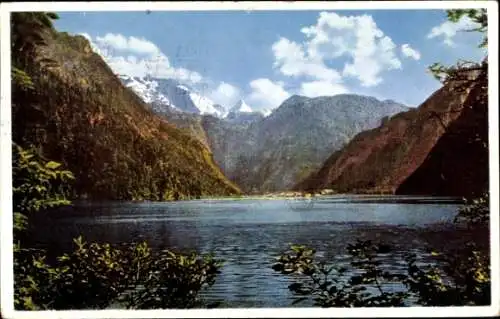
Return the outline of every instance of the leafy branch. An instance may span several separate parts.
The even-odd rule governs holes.
[[[295,295],[302,296],[293,303],[297,303],[309,299],[306,297],[312,297],[315,305],[323,307],[361,307],[402,306],[407,295],[405,292],[388,292],[383,289],[383,284],[397,280],[404,280],[406,276],[381,269],[381,261],[376,258],[378,254],[390,252],[390,248],[386,245],[377,245],[369,241],[358,241],[354,244],[348,246],[347,250],[351,258],[351,277],[347,280],[343,277],[347,274],[348,268],[332,266],[315,260],[315,250],[301,245],[292,245],[291,250],[277,258],[277,262],[273,266],[274,270],[286,275],[300,275],[302,279],[290,284],[289,288]]]

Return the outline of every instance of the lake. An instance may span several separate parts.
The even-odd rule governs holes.
[[[318,256],[344,265],[347,261],[346,246],[358,239],[378,240],[394,245],[395,249],[385,257],[393,269],[404,269],[403,254],[410,251],[420,254],[425,260],[430,247],[442,250],[452,249],[463,245],[477,235],[455,226],[452,222],[460,203],[450,198],[409,197],[399,196],[361,196],[335,196],[316,198],[311,201],[297,201],[289,199],[263,199],[205,200],[170,202],[104,202],[96,203],[82,202],[44,214],[32,220],[32,245],[47,249],[52,253],[61,253],[72,249],[72,238],[82,234],[87,241],[108,242],[112,244],[130,243],[145,240],[154,248],[165,248],[184,252],[215,253],[216,257],[224,259],[225,263],[215,285],[204,292],[203,297],[210,301],[223,301],[223,307],[289,307],[294,298],[288,290],[289,279],[271,270],[273,259],[288,248],[291,243],[305,244],[317,249]]]

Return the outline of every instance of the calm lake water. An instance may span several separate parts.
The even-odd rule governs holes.
[[[119,244],[146,240],[155,248],[166,248],[184,252],[212,253],[226,261],[215,285],[202,294],[208,301],[223,301],[223,307],[289,307],[294,298],[288,291],[289,279],[271,270],[273,259],[288,248],[291,243],[305,244],[317,249],[318,256],[341,264],[347,263],[346,246],[358,239],[378,240],[394,245],[395,250],[385,257],[393,269],[404,269],[403,253],[410,251],[418,253],[425,259],[430,247],[443,250],[460,247],[477,235],[456,227],[452,222],[459,206],[458,202],[445,198],[405,197],[395,196],[334,196],[314,200],[310,203],[290,200],[205,200],[159,203],[155,202],[132,203],[128,202],[81,203],[45,214],[32,221],[33,231],[32,238],[34,245],[48,250],[52,253],[60,253],[72,249],[72,238],[82,234],[86,240]]]

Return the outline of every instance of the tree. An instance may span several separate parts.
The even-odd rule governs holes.
[[[453,253],[444,255],[432,251],[434,261],[424,265],[415,254],[406,254],[407,268],[405,272],[390,271],[381,261],[381,256],[391,252],[392,248],[386,244],[359,240],[354,244],[348,245],[347,251],[350,256],[350,268],[340,267],[316,259],[314,249],[299,245],[292,245],[291,250],[279,256],[272,268],[280,273],[291,277],[294,281],[288,288],[297,298],[293,304],[312,298],[316,306],[325,307],[398,307],[410,305],[410,298],[416,304],[426,306],[470,306],[487,305],[491,303],[490,257],[483,253],[473,244]],[[396,291],[392,290],[385,284],[397,284],[407,289]],[[435,266],[440,263],[441,267]]]
[[[450,83],[451,81],[464,83],[465,84],[475,80],[470,78],[470,73],[476,71],[484,71],[487,67],[487,56],[482,62],[476,62],[460,60],[453,66],[446,67],[437,62],[433,64],[428,69],[435,78],[444,84]],[[456,9],[454,10],[447,10],[447,14],[448,20],[455,23],[459,22],[462,18],[467,17],[478,26],[462,31],[467,32],[481,32],[484,36],[482,41],[479,45],[480,48],[487,48],[488,44],[487,31],[488,26],[486,9]]]
[[[45,28],[53,29],[53,25],[52,21],[59,18],[57,14],[50,12],[13,12],[11,18],[11,34],[12,70],[11,74],[13,82],[23,89],[33,89],[33,84],[30,77],[24,69],[28,60],[33,58],[33,54],[36,47],[46,43],[43,35]],[[53,61],[45,60],[41,62],[51,63]]]
[[[75,178],[70,171],[60,169],[61,164],[56,162],[43,159],[34,149],[30,149],[26,150],[13,142],[13,193],[14,215],[14,230],[23,230],[27,222],[28,216],[41,210],[69,204],[70,202],[67,198],[70,191],[69,182]]]
[[[75,249],[71,252],[58,257],[56,262],[47,262],[43,252],[26,251],[16,264],[15,272],[16,280],[16,308],[21,310],[50,309],[102,309],[118,304],[127,309],[149,309],[207,307],[199,297],[199,292],[214,283],[221,263],[211,256],[199,256],[195,254],[187,256],[168,251],[153,251],[145,242],[130,245],[123,248],[113,247],[109,244],[87,243],[80,237],[74,239]]]
[[[38,264],[38,256],[33,251],[22,246],[22,238],[24,231],[28,224],[28,219],[30,215],[45,209],[70,204],[66,196],[69,190],[68,183],[74,178],[71,172],[60,169],[61,163],[45,160],[33,149],[26,150],[13,142],[13,162],[12,166],[13,178],[13,206],[14,250],[15,297],[15,306],[24,309],[32,309],[36,307],[33,302],[32,295],[39,288],[35,270]]]

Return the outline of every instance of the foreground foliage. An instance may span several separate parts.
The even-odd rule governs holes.
[[[394,307],[409,306],[411,302],[425,306],[444,306],[489,305],[491,301],[490,265],[488,256],[470,246],[458,255],[443,256],[433,251],[435,259],[433,264],[422,264],[415,254],[406,254],[407,267],[405,272],[389,271],[388,266],[380,260],[383,255],[391,252],[391,247],[383,244],[376,244],[369,241],[358,241],[354,244],[347,247],[351,259],[349,268],[335,266],[316,259],[314,249],[299,245],[292,246],[291,250],[278,257],[273,269],[278,272],[293,278],[294,282],[289,285],[289,290],[298,298],[293,303],[298,303],[310,299],[314,300],[314,305],[322,307]]]
[[[390,292],[383,290],[382,282],[403,279],[399,274],[384,271],[379,267],[381,262],[376,259],[378,253],[387,253],[388,247],[384,245],[375,245],[368,241],[358,241],[355,245],[348,245],[348,251],[353,258],[350,265],[356,269],[356,274],[347,279],[343,276],[348,272],[349,268],[333,266],[315,259],[315,250],[301,245],[292,245],[290,251],[277,258],[277,263],[272,266],[274,270],[286,275],[303,275],[288,287],[296,295],[302,297],[294,301],[294,305],[305,300],[310,296],[314,299],[314,306],[329,307],[362,307],[403,306],[403,301],[407,294],[403,292]]]
[[[455,222],[464,222],[470,226],[485,225],[489,224],[490,211],[489,206],[489,193],[484,193],[481,197],[473,199],[466,200],[466,205],[460,209],[456,217],[455,218]]]
[[[68,196],[70,192],[69,184],[74,178],[73,174],[69,171],[60,169],[61,164],[53,161],[44,160],[33,148],[29,149],[24,149],[18,145],[13,144],[13,165],[12,169],[13,175],[14,230],[22,230],[27,224],[28,215],[35,213],[41,210],[69,204]]]
[[[470,71],[479,70],[485,67],[487,60],[486,58],[482,63],[476,63],[478,62],[459,60],[457,64],[446,67],[438,62],[432,64],[428,69],[435,78],[444,84],[448,83],[452,81],[459,82],[466,82],[471,80],[467,75]],[[462,19],[466,17],[475,25],[471,29],[459,30],[463,32],[479,32],[482,34],[483,38],[481,42],[478,46],[480,48],[488,48],[488,39],[487,35],[488,25],[487,13],[486,9],[455,9],[453,10],[447,10],[447,17],[450,22],[457,23]]]
[[[100,309],[117,305],[132,309],[187,308],[204,306],[198,295],[202,289],[213,284],[222,263],[211,256],[200,256],[193,254],[187,256],[168,251],[153,251],[145,242],[124,247],[113,247],[109,244],[87,243],[80,237],[74,240],[75,249],[50,261],[44,251],[25,248],[22,241],[30,216],[46,209],[69,204],[70,183],[74,178],[72,172],[62,169],[60,163],[47,160],[40,156],[35,149],[26,150],[17,145],[13,145],[13,182],[14,228],[15,241],[14,250],[15,308],[21,310],[54,309]]]
[[[74,240],[75,250],[70,253],[59,256],[56,261],[48,262],[43,252],[20,249],[16,251],[15,273],[16,277],[16,308],[29,310],[46,309],[102,309],[113,306],[130,309],[189,308],[205,306],[198,296],[202,289],[213,284],[221,263],[210,256],[201,257],[194,254],[189,256],[179,255],[167,250],[158,252],[152,250],[145,242],[119,249],[108,244],[87,243],[80,237]]]

